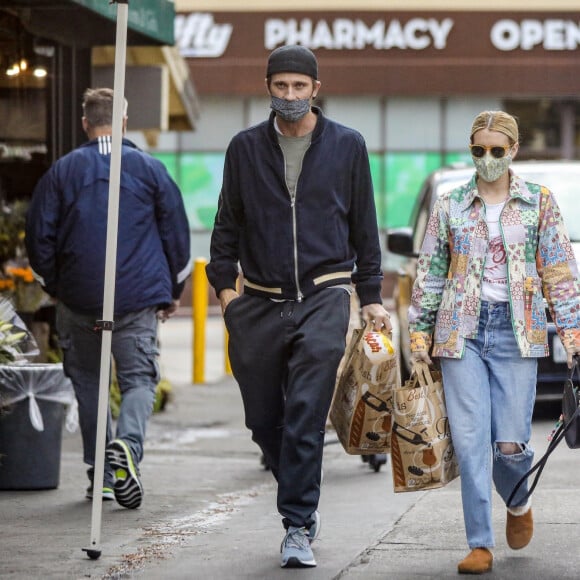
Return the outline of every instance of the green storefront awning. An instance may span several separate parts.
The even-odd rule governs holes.
[[[79,47],[115,44],[116,30],[117,4],[106,0],[0,0],[0,10],[8,9],[20,17],[24,25],[32,34],[57,41],[63,44]],[[174,45],[174,29],[175,7],[173,0],[129,0],[128,29],[128,45]]]
[[[174,45],[174,23],[175,11],[174,2],[167,0],[129,0],[128,24],[129,28],[152,38],[163,44]],[[82,6],[112,21],[116,21],[117,5],[111,3],[107,0],[70,0],[75,4]]]

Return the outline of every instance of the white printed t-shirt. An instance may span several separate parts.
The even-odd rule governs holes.
[[[486,217],[489,233],[489,240],[487,254],[485,263],[482,287],[482,300],[490,302],[507,302],[509,299],[508,292],[507,267],[506,252],[501,234],[499,220],[500,215],[505,205],[506,201],[496,204],[485,204],[486,212]]]

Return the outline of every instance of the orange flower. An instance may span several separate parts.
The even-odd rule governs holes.
[[[26,283],[30,283],[34,281],[34,276],[30,267],[22,268],[8,266],[6,269],[7,274],[17,279],[19,278]]]
[[[14,290],[15,286],[15,284],[14,280],[10,279],[8,279],[0,278],[0,291],[5,291],[9,290],[10,291]]]

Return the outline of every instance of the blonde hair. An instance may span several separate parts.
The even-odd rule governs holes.
[[[518,125],[516,119],[511,115],[503,111],[483,111],[476,116],[473,122],[470,135],[470,140],[473,144],[473,137],[475,133],[483,129],[486,129],[499,132],[507,136],[511,145],[517,143],[519,139]]]

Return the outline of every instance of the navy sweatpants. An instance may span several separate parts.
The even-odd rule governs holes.
[[[344,352],[350,312],[350,293],[344,288],[325,288],[300,302],[290,301],[276,302],[269,299],[245,294],[228,305],[224,317],[229,333],[229,354],[233,373],[239,385],[244,405],[246,426],[251,430],[253,439],[259,446],[278,483],[278,510],[283,518],[284,526],[311,527],[311,514],[318,508],[325,426],[335,384],[337,369]]]

